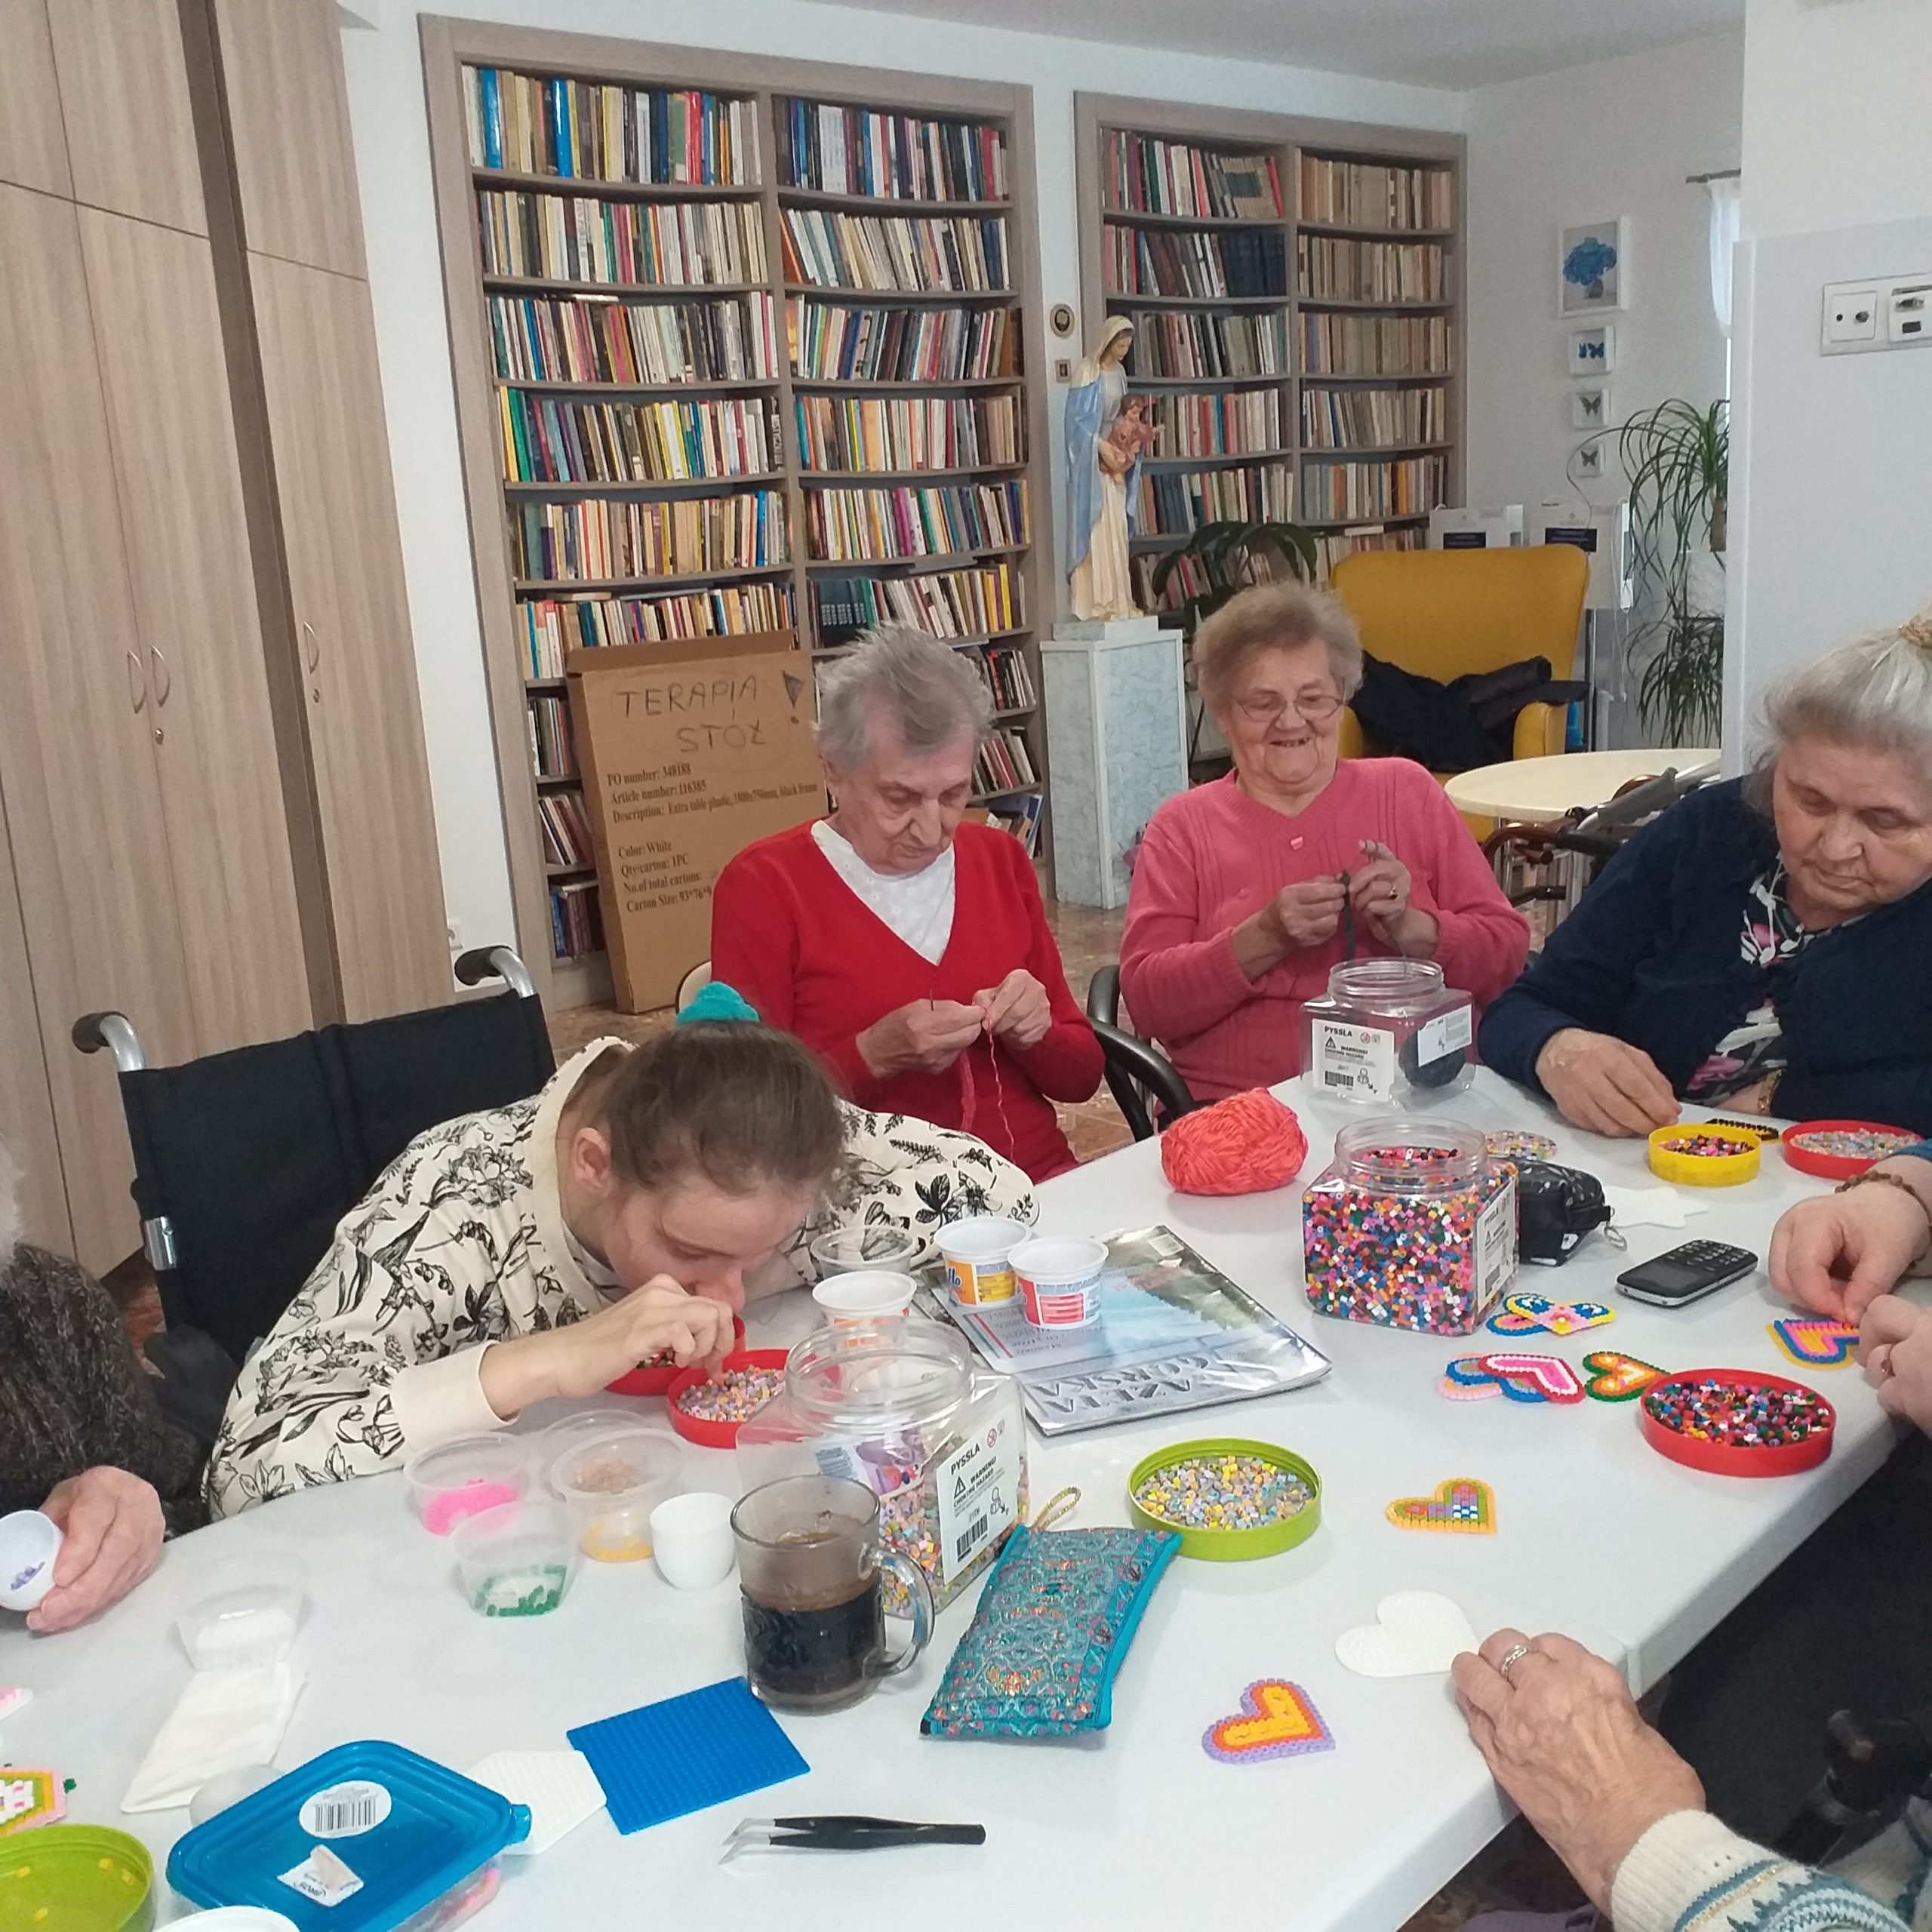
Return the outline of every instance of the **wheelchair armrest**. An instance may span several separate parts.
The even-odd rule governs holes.
[[[118,1071],[124,1073],[143,1070],[148,1065],[144,1050],[131,1023],[119,1011],[109,1011],[86,1014],[75,1021],[69,1033],[73,1044],[82,1053],[91,1054],[104,1049],[111,1051]]]
[[[501,979],[512,991],[524,997],[534,997],[537,989],[528,971],[518,955],[510,947],[500,946],[466,950],[454,963],[454,976],[460,985],[474,986],[494,977]]]

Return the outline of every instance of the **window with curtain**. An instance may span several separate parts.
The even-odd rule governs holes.
[[[1709,235],[1710,286],[1714,312],[1720,329],[1728,343],[1731,330],[1732,258],[1740,230],[1740,180],[1736,175],[1705,182],[1710,202]]]

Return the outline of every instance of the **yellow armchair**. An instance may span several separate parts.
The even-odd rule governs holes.
[[[1444,683],[1535,657],[1546,658],[1558,679],[1572,676],[1588,578],[1588,560],[1574,546],[1554,545],[1503,549],[1356,552],[1335,565],[1331,587],[1355,620],[1366,652],[1386,663]],[[1524,707],[1515,719],[1513,755],[1517,759],[1557,754],[1564,749],[1566,716],[1562,707],[1536,703]],[[1341,720],[1340,754],[1345,758],[1368,755],[1359,723],[1352,709]]]

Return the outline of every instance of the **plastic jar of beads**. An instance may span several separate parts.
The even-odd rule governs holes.
[[[1364,1103],[1418,1105],[1469,1084],[1474,1029],[1472,996],[1446,986],[1441,968],[1432,961],[1380,957],[1339,964],[1331,970],[1328,992],[1304,1004],[1300,1023],[1303,1062],[1319,1094]]]
[[[740,1426],[736,1450],[744,1491],[795,1475],[819,1473],[858,1480],[878,1497],[886,1543],[921,1566],[940,1606],[983,1571],[1026,1509],[1026,1437],[1017,1386],[1011,1379],[977,1369],[961,1341],[934,1323],[915,1318],[888,1323],[817,1330],[792,1349],[786,1361],[784,1389]]]
[[[1517,1270],[1515,1168],[1488,1156],[1482,1131],[1448,1121],[1399,1117],[1359,1122],[1337,1134],[1334,1161],[1303,1198],[1305,1267],[1308,1301],[1318,1312],[1374,1324],[1444,1334],[1469,1334],[1487,1318]]]

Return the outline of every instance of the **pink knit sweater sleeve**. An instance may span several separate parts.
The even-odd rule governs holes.
[[[1420,783],[1405,788],[1402,811],[1426,866],[1412,867],[1412,903],[1435,917],[1440,932],[1435,958],[1449,985],[1469,992],[1480,1007],[1495,999],[1521,973],[1531,939],[1527,921],[1499,887],[1487,859],[1459,813],[1435,780],[1419,771]]]
[[[1135,1031],[1171,1043],[1185,1041],[1220,1023],[1252,995],[1253,986],[1235,958],[1230,930],[1204,932],[1199,909],[1201,868],[1217,863],[1188,833],[1188,819],[1201,810],[1198,793],[1174,799],[1156,812],[1145,834],[1134,872],[1121,943],[1121,989]]]

